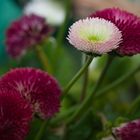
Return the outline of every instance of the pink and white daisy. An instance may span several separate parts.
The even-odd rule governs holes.
[[[124,56],[129,56],[133,55],[138,54],[140,53],[140,18],[131,13],[127,12],[128,11],[121,10],[118,8],[107,8],[109,9],[100,10],[102,11],[97,11],[97,12],[90,15],[90,17],[94,18],[99,17],[97,18],[102,18],[106,20],[110,21],[116,25],[122,33],[122,39],[123,39],[121,43],[119,44],[119,48],[117,48],[114,52],[119,55]]]
[[[51,117],[57,112],[59,111],[60,103],[60,95],[61,91],[59,86],[56,80],[51,76],[47,73],[41,70],[33,68],[16,68],[18,69],[14,69],[4,75],[1,79],[2,82],[5,83],[8,89],[13,89],[17,91],[31,104],[33,109],[35,110],[33,111],[42,118],[45,119]]]
[[[24,140],[27,135],[27,134],[29,130],[29,125],[32,119],[32,110],[29,104],[26,100],[21,97],[19,93],[16,92],[18,91],[12,90],[8,90],[8,89],[4,87],[2,89],[0,86],[0,140]]]
[[[76,22],[70,27],[69,32],[68,38],[67,38],[72,45],[79,50],[84,51],[82,52],[97,54],[99,55],[107,53],[119,47],[119,45],[122,39],[121,40],[122,35],[118,28],[112,23],[111,22],[104,19],[96,18],[85,18],[87,19],[80,20]]]

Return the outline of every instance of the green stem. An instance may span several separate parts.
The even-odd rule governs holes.
[[[40,129],[35,138],[35,140],[41,140],[43,136],[45,129],[48,123],[48,121],[44,121],[41,126]]]
[[[36,53],[38,58],[42,64],[45,71],[49,71],[47,72],[52,73],[52,69],[50,65],[46,54],[45,54],[43,49],[42,46],[36,46]]]
[[[96,84],[92,93],[88,95],[86,99],[85,100],[73,115],[68,119],[67,123],[69,124],[79,117],[80,116],[82,116],[87,109],[88,111],[89,106],[91,106],[93,98],[95,95],[95,94],[97,91],[100,85],[103,80],[106,73],[113,59],[112,57],[109,57],[107,62],[98,80]]]
[[[102,71],[100,76],[98,80],[95,85],[95,86],[91,95],[91,97],[96,96],[94,94],[96,93],[104,78],[106,73],[107,73],[108,70],[111,64],[114,59],[114,57],[110,56],[108,56],[108,59],[103,69],[103,71]]]
[[[89,56],[89,58],[88,58],[86,63],[85,64],[77,73],[67,85],[64,89],[63,92],[62,99],[66,96],[68,92],[75,83],[81,76],[85,71],[88,67],[91,62],[92,62],[93,58],[93,56]]]
[[[129,72],[117,80],[115,81],[111,84],[101,90],[99,90],[95,96],[94,95],[95,99],[99,98],[110,90],[114,88],[122,83],[131,77],[140,70],[140,66],[137,67],[133,69]],[[78,109],[78,106],[76,106],[69,109],[69,110],[58,116],[51,121],[52,124],[54,124],[58,123],[62,121],[74,113],[74,111]],[[130,106],[129,112],[132,112],[137,105],[138,102],[140,105],[140,97],[138,97],[134,102],[133,104],[132,102],[131,108]]]
[[[104,96],[104,93],[106,93],[110,90],[116,87],[120,84],[127,80],[127,79],[131,77],[137,72],[140,70],[140,64],[139,66],[133,69],[129,72],[121,77],[117,80],[108,86],[104,88],[98,92],[97,93],[95,96],[96,98],[100,98],[103,94]]]
[[[50,121],[50,124],[53,125],[60,123],[66,119],[73,114],[73,113],[78,107],[79,106],[75,106],[73,107],[72,107],[66,111],[60,114],[61,115],[57,115],[57,117],[56,117]]]
[[[125,75],[120,78],[111,84],[109,85],[105,88],[102,89],[104,90],[99,90],[95,96],[96,99],[100,97],[106,93],[110,90],[114,88],[125,81],[129,78],[133,76],[134,74],[140,70],[140,66],[137,67],[133,69]],[[60,121],[60,123],[64,120],[66,119],[74,113],[74,111],[78,109],[78,106],[75,106],[71,108],[67,111],[57,116],[56,118],[52,119],[50,123],[53,125],[59,123]],[[134,102],[131,107],[131,109],[129,109],[129,112],[133,112],[130,110],[134,110],[135,106],[137,106],[137,102],[139,102],[140,104],[140,97],[138,97]]]
[[[128,116],[136,113],[136,112],[140,107],[140,96],[135,99],[135,100],[131,105],[127,113]]]
[[[85,71],[83,78],[83,84],[81,94],[81,100],[79,101],[83,101],[84,97],[85,98],[87,90],[88,80],[88,67]],[[85,56],[85,58],[84,63],[85,63],[88,57],[89,56]]]

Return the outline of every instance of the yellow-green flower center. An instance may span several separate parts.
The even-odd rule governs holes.
[[[91,35],[86,38],[90,41],[96,42],[99,42],[103,40],[103,37],[94,35]]]
[[[100,25],[100,26],[98,25],[94,25],[96,26],[91,26],[87,27],[89,26],[85,27],[80,27],[82,28],[78,31],[80,32],[78,33],[81,38],[87,41],[90,41],[94,43],[101,43],[107,41],[110,37],[112,33],[112,31],[108,31],[105,25]]]

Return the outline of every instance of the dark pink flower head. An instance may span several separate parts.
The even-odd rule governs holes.
[[[13,88],[17,91],[21,93],[22,96],[30,102],[34,109],[34,112],[38,114],[41,118],[46,119],[44,118],[52,117],[55,113],[59,111],[60,103],[60,93],[61,91],[58,84],[54,78],[46,73],[38,69],[32,68],[16,68],[18,69],[14,69],[9,72],[2,77],[2,81],[7,84],[8,87],[12,89]]]
[[[103,18],[110,21],[116,25],[119,29],[121,32],[122,30],[123,39],[122,43],[121,43],[119,48],[117,48],[115,52],[119,55],[123,56],[127,55],[128,56],[134,55],[140,53],[140,18],[139,18],[131,13],[121,10],[117,8],[109,8],[101,11],[97,11],[97,12],[90,15],[90,17],[96,17]]]
[[[48,34],[50,31],[50,29],[45,20],[45,19],[39,16],[35,15],[27,15],[29,16],[24,16],[20,19],[12,23],[10,27],[8,29],[6,35],[6,40],[7,50],[10,56],[14,58],[16,58],[22,56],[25,52],[26,50],[32,46],[37,44],[48,36]]]
[[[28,132],[29,128],[29,124],[32,118],[32,112],[31,108],[26,100],[21,97],[20,94],[13,90],[8,90],[4,88],[0,88],[0,140],[24,140]]]
[[[119,127],[114,129],[114,133],[118,140],[140,140],[140,120],[136,120],[128,123],[123,124]]]

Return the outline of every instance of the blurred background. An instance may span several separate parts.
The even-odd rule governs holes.
[[[1,0],[0,11],[0,30],[1,34],[0,39],[0,57],[3,58],[3,61],[0,61],[0,67],[6,60],[7,62],[7,56],[5,52],[5,47],[4,43],[5,39],[4,40],[6,30],[7,28],[11,23],[13,21],[18,18],[22,15],[24,14],[35,13],[40,15],[46,17],[48,23],[56,28],[58,28],[63,25],[62,24],[65,18],[66,14],[66,10],[65,2],[67,0]],[[71,15],[71,20],[73,20],[86,17],[88,15],[93,12],[97,10],[102,9],[109,7],[119,7],[126,10],[131,12],[137,15],[140,15],[140,1],[138,0],[69,0],[73,3],[69,11],[69,15]]]
[[[21,17],[22,15],[27,14],[27,15],[33,13],[45,17],[50,26],[52,26],[53,30],[52,37],[50,37],[44,49],[45,52],[48,57],[54,68],[54,74],[59,81],[62,87],[66,84],[73,76],[81,66],[83,59],[81,53],[70,46],[65,38],[66,38],[69,26],[78,19],[86,17],[94,11],[110,7],[118,7],[122,9],[126,10],[140,16],[140,0],[1,0],[0,7],[0,57],[0,75],[12,68],[25,66],[42,67],[33,51],[29,51],[22,59],[18,60],[14,60],[7,55],[6,51],[5,40],[5,36],[6,30],[13,21]],[[117,117],[122,115],[127,109],[132,101],[137,98],[140,93],[140,74],[138,71],[136,74],[128,78],[125,82],[109,91],[107,93],[105,97],[98,100],[98,103],[94,103],[98,111],[104,113],[107,119],[111,120],[115,120]],[[140,65],[140,57],[138,54],[137,56],[121,58],[116,58],[108,72],[106,77],[102,85],[104,87],[111,82],[115,81],[118,77],[122,76],[138,65]],[[88,91],[92,89],[94,84],[97,79],[106,60],[106,56],[104,56],[99,59],[98,57],[91,65],[89,71],[89,77],[90,81]],[[81,89],[81,85],[83,81],[82,77],[79,82],[74,86],[70,92],[70,97],[64,101],[62,109],[64,111],[72,105],[76,104],[79,100],[79,96]],[[73,140],[75,140],[83,133],[79,131],[78,133],[74,133]],[[55,45],[59,47],[59,50],[57,50],[57,54],[52,54]],[[132,117],[140,117],[140,111],[136,111],[138,112]],[[86,123],[85,130],[90,124]],[[56,45],[56,37],[59,41]]]

